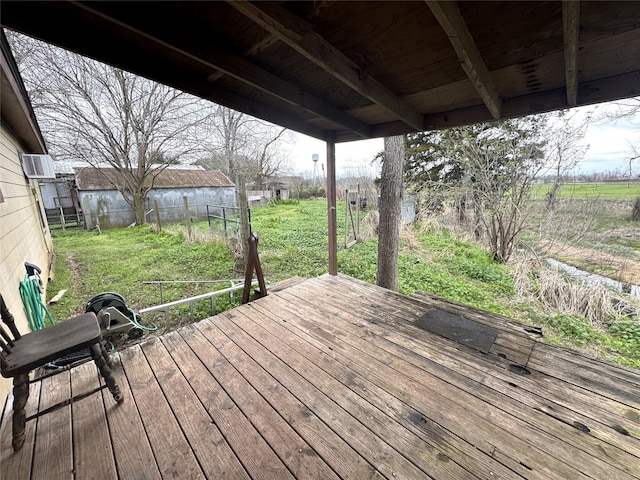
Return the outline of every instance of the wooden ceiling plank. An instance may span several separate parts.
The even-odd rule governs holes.
[[[422,131],[424,127],[424,117],[409,106],[405,104],[394,94],[374,78],[368,75],[354,62],[313,30],[307,22],[285,9],[270,3],[251,3],[247,1],[234,1],[229,2],[233,7],[299,53],[351,88],[371,101],[381,106],[407,125],[418,131]]]
[[[461,63],[462,67],[493,117],[500,118],[501,112],[501,100],[490,74],[456,3],[451,1],[443,1],[425,0],[437,20],[447,35]]]
[[[254,64],[213,45],[204,45],[187,51],[179,46],[161,39],[93,8],[89,5],[75,3],[78,7],[85,9],[102,18],[173,51],[198,62],[212,69],[221,71],[238,80],[293,105],[299,106],[307,111],[331,121],[353,132],[362,138],[370,138],[370,126],[296,86]]]
[[[573,0],[563,0],[562,5],[563,27],[564,58],[565,60],[565,74],[567,101],[570,107],[576,106],[577,102],[578,80],[578,47],[580,23],[580,2]]]

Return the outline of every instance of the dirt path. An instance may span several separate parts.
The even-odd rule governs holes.
[[[594,249],[573,246],[560,242],[556,242],[550,247],[548,256],[561,260],[575,267],[620,281],[636,285],[640,285],[640,261],[611,254]]]

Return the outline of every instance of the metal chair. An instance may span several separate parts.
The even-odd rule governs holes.
[[[13,390],[14,398],[13,405],[12,444],[14,451],[21,449],[25,440],[26,413],[25,407],[29,394],[29,373],[37,368],[61,357],[89,348],[92,357],[115,400],[120,404],[124,399],[111,371],[111,360],[101,342],[102,338],[100,327],[95,314],[91,312],[76,316],[55,325],[23,335],[18,332],[13,317],[7,308],[0,293],[0,315],[10,331],[11,337],[0,323],[0,374],[6,378],[13,378]],[[66,401],[29,418],[35,418],[70,402]],[[81,393],[70,400],[72,401],[87,395]]]

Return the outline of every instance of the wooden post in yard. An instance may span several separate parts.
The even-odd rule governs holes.
[[[185,213],[185,220],[187,224],[188,235],[188,239],[191,240],[192,236],[191,223],[189,208],[187,196],[183,196],[184,205]]]
[[[154,207],[156,218],[157,232],[160,233],[161,231],[161,222],[159,208],[157,199],[155,200],[154,201]]]
[[[336,187],[335,144],[336,135],[334,131],[328,131],[326,136],[327,148],[327,178],[326,182],[327,192],[328,214],[328,270],[330,275],[337,275],[337,234]]]

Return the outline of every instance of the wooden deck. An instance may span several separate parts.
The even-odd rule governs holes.
[[[49,479],[268,478],[509,479],[513,478],[626,480],[640,478],[640,373],[542,343],[533,328],[529,333],[522,324],[425,295],[407,297],[346,277],[328,275],[306,281],[233,310],[122,351],[115,359],[115,374],[126,400],[118,407],[105,389],[28,423],[26,447],[16,455],[10,450],[11,395],[5,406],[0,432],[0,479]],[[417,327],[413,322],[433,306],[497,328],[500,332],[487,355]],[[92,362],[32,384],[27,415],[99,385],[99,377]]]

